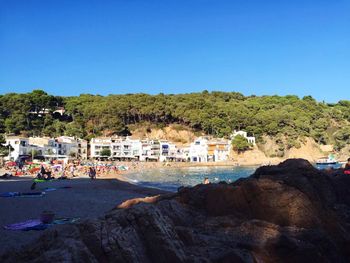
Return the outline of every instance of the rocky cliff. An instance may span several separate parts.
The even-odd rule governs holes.
[[[196,186],[192,188],[182,188],[175,194],[131,200],[121,204],[98,220],[87,220],[76,225],[68,225],[52,230],[46,231],[39,240],[22,251],[9,253],[0,258],[0,262],[159,262],[346,262],[350,262],[350,177],[337,173],[328,174],[317,170],[307,161],[299,159],[290,159],[276,166],[261,167],[250,177],[231,184],[222,183]]]

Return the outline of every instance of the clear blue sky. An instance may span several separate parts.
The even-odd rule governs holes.
[[[83,93],[101,94],[128,93],[185,93],[206,90],[237,91],[246,95],[279,94],[311,95],[317,99],[333,102],[343,99],[350,99],[350,0],[236,0],[227,1],[213,0],[120,0],[108,1],[72,0],[0,0],[0,93],[15,92],[26,92],[39,88],[56,95],[77,95]]]

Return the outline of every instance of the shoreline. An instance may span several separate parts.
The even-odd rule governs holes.
[[[166,166],[165,163],[157,162],[152,163],[142,162],[140,166],[138,165],[135,167],[127,165],[133,162],[121,162],[120,161],[121,165],[127,166],[130,168],[125,171],[111,175],[106,174],[98,176],[97,179],[116,179],[136,185],[132,180],[126,177],[126,175],[131,174],[137,173],[145,170],[149,172],[153,170],[166,169],[172,170],[173,169],[183,169],[187,168],[206,167],[225,167],[240,168],[238,167],[247,168],[257,168],[261,166],[256,164],[236,165],[236,162],[229,162],[197,163],[185,162],[181,163],[181,162],[168,163]],[[141,165],[145,163],[147,165]]]

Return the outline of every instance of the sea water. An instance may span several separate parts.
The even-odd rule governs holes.
[[[245,178],[253,174],[257,167],[204,167],[171,168],[163,168],[146,170],[128,173],[124,177],[131,182],[135,184],[147,187],[151,187],[169,191],[176,192],[179,187],[184,186],[192,186],[203,183],[204,179],[208,178],[210,182],[215,183],[222,181],[229,183],[233,182],[240,178]]]
[[[132,183],[143,186],[156,188],[169,191],[176,192],[179,187],[184,186],[193,186],[204,182],[204,178],[208,178],[210,182],[215,183],[222,181],[229,183],[233,182],[241,178],[245,178],[251,175],[258,167],[216,167],[208,166],[210,167],[201,166],[199,167],[171,168],[163,168],[146,170],[128,173],[124,177]],[[321,170],[324,169],[328,169],[331,167],[334,169],[340,168],[341,165],[333,165],[329,166],[321,165],[322,166],[315,165],[315,167]]]

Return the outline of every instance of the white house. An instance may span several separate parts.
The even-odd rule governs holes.
[[[71,153],[75,153],[78,158],[85,159],[87,158],[87,144],[86,140],[76,139],[72,137],[63,136],[56,139],[52,138],[42,137],[29,137],[29,138],[14,136],[7,136],[5,145],[11,145],[13,149],[9,156],[9,159],[16,160],[21,157],[27,157],[33,155],[35,151],[36,156],[42,156],[49,159],[68,158]]]
[[[176,145],[166,140],[161,140],[160,143],[160,161],[175,161],[178,153]]]
[[[111,138],[103,137],[99,137],[95,138],[92,138],[90,142],[90,157],[93,158],[97,158],[104,157],[101,155],[101,151],[107,149],[111,151],[112,152],[111,146],[112,140]]]
[[[191,162],[216,162],[225,161],[229,159],[229,155],[231,146],[229,141],[224,139],[211,139],[208,137],[199,137],[190,145],[189,152],[189,158]]]
[[[187,146],[187,147],[176,148],[175,160],[178,161],[182,161],[180,162],[186,161],[184,162],[189,161],[191,161],[190,154],[190,147]]]
[[[10,145],[13,149],[9,154],[7,158],[5,159],[13,160],[17,160],[18,158],[19,157],[25,155],[30,155],[31,153],[31,147],[29,146],[29,142],[28,138],[16,136],[7,136],[6,139],[5,145]]]
[[[190,161],[193,162],[207,162],[208,160],[208,138],[206,137],[199,137],[190,145],[189,152]]]
[[[128,138],[130,137],[123,138],[121,137],[111,138],[111,159],[124,160],[139,159],[141,154],[142,146],[141,141],[139,140],[135,140]]]
[[[229,158],[230,151],[231,147],[231,144],[229,140],[221,139],[213,139],[209,141],[208,142],[208,160],[215,162],[227,161]]]
[[[58,150],[58,154],[69,156],[73,155],[77,158],[82,159],[87,159],[87,141],[85,140],[73,137],[65,136],[61,136],[55,139],[57,150]]]
[[[29,137],[29,143],[32,148],[37,151],[37,155],[44,156],[44,157],[49,159],[64,158],[68,158],[68,157],[64,151],[60,148],[58,144],[54,138],[42,137]]]
[[[159,140],[155,140],[143,139],[145,140],[141,140],[142,149],[141,152],[140,161],[158,161],[160,160],[161,150],[161,145]]]
[[[243,131],[239,131],[233,130],[235,131],[231,134],[231,138],[232,140],[235,136],[240,135],[247,139],[248,142],[254,145],[256,144],[256,140],[255,137],[249,136],[247,136],[247,132]]]

